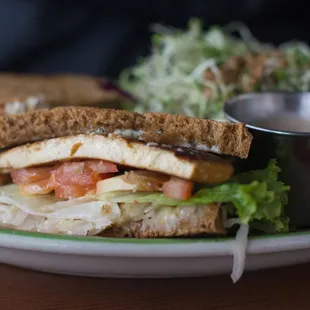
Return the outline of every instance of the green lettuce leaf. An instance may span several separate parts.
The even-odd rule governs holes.
[[[276,231],[284,231],[288,230],[288,221],[284,214],[284,207],[288,200],[287,193],[290,188],[278,180],[278,175],[280,170],[277,166],[275,160],[271,160],[265,169],[243,173],[235,177],[228,183],[222,184],[214,187],[201,189],[188,200],[184,201],[176,200],[165,196],[161,193],[147,193],[117,192],[107,193],[100,197],[103,200],[107,200],[112,202],[135,203],[152,203],[158,205],[183,206],[186,205],[203,205],[216,202],[234,205],[235,213],[243,224],[248,224],[253,221],[261,221],[272,225]]]

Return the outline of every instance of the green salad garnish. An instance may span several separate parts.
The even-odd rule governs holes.
[[[154,111],[181,114],[198,117],[206,117],[219,120],[224,120],[222,109],[224,101],[235,95],[246,92],[253,92],[271,90],[306,91],[310,90],[310,48],[304,43],[295,41],[276,47],[270,44],[264,44],[256,40],[245,26],[239,23],[234,23],[222,28],[213,25],[208,31],[204,30],[200,21],[196,19],[191,19],[187,30],[183,30],[157,25],[153,26],[152,51],[150,56],[141,60],[137,65],[122,72],[120,79],[120,86],[134,95],[139,99],[138,103],[131,106],[134,111],[141,112]],[[237,32],[239,37],[231,35]]]

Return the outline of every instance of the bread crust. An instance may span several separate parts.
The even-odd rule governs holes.
[[[239,123],[217,122],[212,120],[201,119],[183,116],[160,113],[150,113],[140,114],[123,110],[104,109],[85,107],[57,107],[59,108],[36,110],[27,112],[22,114],[14,115],[4,115],[0,116],[0,148],[7,148],[23,144],[51,138],[91,133],[104,134],[114,133],[121,130],[120,135],[124,134],[124,130],[134,131],[137,139],[149,143],[156,143],[161,145],[184,146],[196,147],[202,150],[219,152],[220,154],[236,156],[242,158],[247,158],[252,139],[252,136],[243,123]]]
[[[246,128],[245,124],[239,123],[219,122],[210,120],[188,117],[181,115],[169,115],[162,113],[155,113],[152,112],[144,114],[144,125],[145,131],[144,138],[147,140],[157,142],[163,144],[174,145],[176,140],[178,145],[186,144],[199,145],[202,149],[204,145],[210,148],[216,146],[222,154],[236,156],[242,158],[247,158],[252,140],[252,136]],[[163,134],[159,136],[158,132],[162,132]]]
[[[142,238],[160,238],[193,236],[203,234],[210,234],[223,235],[227,232],[223,226],[220,210],[220,205],[211,206],[209,207],[203,206],[199,207],[204,209],[202,213],[195,215],[197,219],[191,221],[190,219],[180,220],[178,224],[174,225],[169,225],[170,229],[167,229],[167,225],[162,226],[159,222],[155,226],[153,220],[149,226],[146,220],[137,220],[139,221],[132,220],[125,225],[113,226],[109,229],[100,233],[100,236],[111,237],[119,237]],[[196,223],[194,225],[192,221]]]

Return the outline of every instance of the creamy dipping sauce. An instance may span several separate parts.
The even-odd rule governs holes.
[[[251,122],[250,124],[254,126],[272,130],[286,131],[295,132],[310,132],[310,120],[305,119],[297,115],[283,114],[284,115],[273,116],[257,119]]]

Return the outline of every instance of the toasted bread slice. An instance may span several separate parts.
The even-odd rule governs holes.
[[[40,98],[48,107],[63,106],[98,106],[108,108],[120,108],[120,104],[123,98],[118,91],[104,89],[105,80],[88,76],[80,75],[46,75],[1,73],[0,76],[0,112],[7,114],[11,114],[15,111],[19,112],[23,105],[32,98]],[[12,107],[6,108],[6,104],[12,106],[12,102],[16,104]],[[19,103],[19,109],[16,103]]]
[[[122,215],[119,222],[114,223],[111,228],[99,234],[102,236],[115,237],[155,238],[158,237],[170,237],[193,236],[200,234],[225,234],[225,229],[223,226],[221,216],[220,206],[215,204],[206,206],[200,206],[174,207],[164,206],[160,207],[154,211],[148,211],[142,216],[135,213],[135,209],[130,207],[128,204],[120,204],[120,207]],[[143,210],[143,205],[138,207]],[[123,221],[122,219],[127,219],[127,222]]]
[[[74,107],[59,108],[61,107],[48,110],[46,109],[32,111],[17,115],[0,116],[0,148],[5,148],[45,139],[82,134],[88,134],[93,133],[106,135],[110,133],[114,133],[125,137],[142,141],[149,143],[179,147],[184,147],[244,158],[248,157],[252,137],[243,123],[237,123],[219,122],[211,120],[201,119],[177,115],[173,115],[160,113],[151,113],[141,114],[120,110]]]
[[[108,136],[88,134],[90,135],[81,135],[51,139],[21,146],[0,153],[0,173],[6,173],[12,170],[52,163],[56,161],[84,158],[99,159],[113,162],[121,165],[139,168],[179,177],[197,182],[215,184],[227,181],[233,174],[233,167],[227,162],[213,155],[205,153],[197,153],[190,156],[184,152],[179,152],[173,149],[166,149],[154,146],[149,146],[139,141],[129,141],[117,136],[112,135]]]

